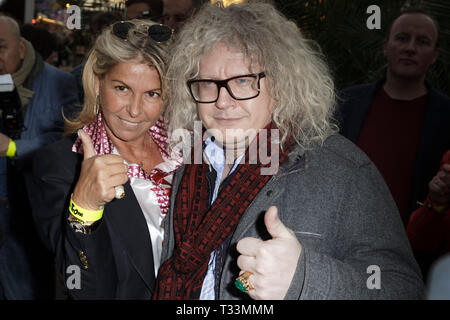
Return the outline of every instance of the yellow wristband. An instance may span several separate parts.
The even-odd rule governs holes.
[[[6,154],[7,157],[14,157],[16,153],[16,144],[11,138],[10,140]]]
[[[446,206],[444,205],[439,206],[432,204],[432,206],[433,210],[439,213],[441,213],[445,210]]]
[[[102,217],[104,209],[103,208],[99,210],[88,210],[80,207],[73,202],[72,197],[70,200],[69,211],[73,216],[85,222],[92,222],[100,220]]]

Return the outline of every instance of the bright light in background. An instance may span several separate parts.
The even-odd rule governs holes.
[[[225,7],[226,7],[232,4],[235,4],[244,2],[246,0],[224,0],[222,1]],[[218,2],[218,0],[211,0],[211,4],[212,3]]]
[[[66,8],[69,8],[70,7],[70,3],[66,3]]]

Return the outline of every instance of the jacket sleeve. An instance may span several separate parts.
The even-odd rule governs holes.
[[[424,205],[415,211],[413,213],[410,218],[407,229],[407,233],[413,249],[424,252],[431,253],[434,255],[439,255],[439,251],[444,240],[444,236],[448,231],[446,228],[447,224],[445,220],[450,216],[450,209],[447,209],[439,213],[428,207],[431,203],[429,196],[427,196]],[[450,151],[447,151],[442,158],[439,171],[443,170],[444,164],[450,163]]]
[[[444,240],[444,234],[449,231],[444,229],[447,224],[445,224],[446,216],[450,216],[450,209],[443,212],[436,212],[432,209],[428,208],[429,200],[427,199],[422,207],[416,210],[411,216],[407,228],[407,232],[411,245],[414,250],[437,254],[439,251]]]
[[[411,251],[399,214],[387,187],[375,167],[370,163],[356,169],[354,175],[348,175],[347,180],[344,185],[343,196],[336,212],[336,224],[332,227],[337,228],[333,246],[330,250],[318,252],[314,247],[302,243],[303,249],[299,259],[295,275],[287,294],[286,299],[418,299],[423,298],[423,284],[419,269]]]
[[[75,232],[69,225],[67,221],[68,214],[68,205],[72,191],[78,177],[79,167],[81,161],[76,154],[72,154],[69,144],[65,144],[65,149],[52,146],[48,146],[37,153],[33,163],[34,192],[33,199],[33,214],[40,236],[49,249],[54,253],[57,265],[63,276],[68,295],[75,299],[109,299],[114,298],[117,279],[116,271],[108,229],[104,220],[90,236]]]

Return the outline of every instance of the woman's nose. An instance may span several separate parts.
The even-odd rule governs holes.
[[[141,99],[138,97],[133,95],[130,100],[127,110],[131,117],[135,118],[135,117],[139,116],[139,115],[141,111]]]

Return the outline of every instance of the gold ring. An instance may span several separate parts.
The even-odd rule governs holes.
[[[254,288],[250,283],[249,278],[252,273],[247,271],[246,271],[242,274],[237,278],[236,277],[235,285],[240,291],[245,292],[249,291],[254,289]]]

